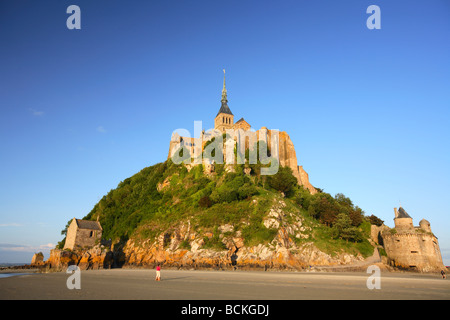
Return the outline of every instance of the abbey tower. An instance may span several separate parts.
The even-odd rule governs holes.
[[[224,72],[224,76],[222,94],[221,103],[221,107],[218,113],[215,118],[214,123],[214,129],[220,130],[221,132],[225,132],[226,129],[232,129],[234,124],[234,116],[228,106],[227,93],[225,79],[225,70],[223,70]]]
[[[252,127],[242,118],[235,123],[234,122],[234,116],[230,109],[228,105],[226,85],[225,78],[225,70],[223,70],[224,74],[222,94],[221,102],[221,106],[214,120],[214,129],[218,130],[221,132],[225,133],[227,129],[235,129],[233,130],[242,129],[245,131],[250,129]]]

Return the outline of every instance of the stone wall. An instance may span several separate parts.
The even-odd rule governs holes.
[[[309,190],[311,194],[317,193],[317,190],[310,184],[308,175],[301,165],[299,167],[294,145],[288,134],[284,131],[278,132],[279,138],[279,148],[278,153],[280,165],[290,167],[299,184]],[[197,139],[186,137],[181,137],[175,132],[171,139],[169,147],[168,160],[179,146],[181,141],[190,151],[192,157],[194,154],[194,148],[198,148],[195,153],[201,154],[205,142],[203,133],[201,139]],[[256,141],[264,140],[270,149],[271,147],[273,131],[263,127],[260,130],[256,131]],[[249,148],[249,138],[241,138],[245,140],[246,148]],[[245,131],[241,133],[245,136],[247,132]],[[224,147],[224,155],[227,153]],[[200,150],[200,143],[202,147]],[[274,155],[273,150],[272,153]]]
[[[72,249],[75,247],[75,243],[77,235],[77,229],[78,229],[76,221],[73,219],[68,228],[66,234],[66,238],[65,242],[64,249],[69,248],[67,249]]]
[[[234,125],[234,116],[230,114],[220,113],[216,116],[216,117],[214,121],[214,128],[224,133],[225,133],[226,129],[232,129]]]
[[[84,247],[90,247],[94,246],[100,242],[101,238],[101,232],[97,230],[83,229],[79,229],[78,228],[76,237],[75,246]]]
[[[444,267],[437,238],[431,234],[418,231],[399,233],[393,233],[389,231],[382,232],[382,235],[384,248],[388,256],[389,263],[393,266],[402,268],[413,269],[426,272],[437,270],[439,270]]]
[[[300,185],[309,190],[311,194],[317,193],[317,190],[310,184],[308,175],[302,166],[298,166],[298,161],[294,145],[290,137],[285,131],[278,132],[279,138],[279,154],[280,165],[290,167],[299,184]],[[270,147],[272,142],[271,139],[272,134],[272,130],[268,130],[264,127],[257,131],[259,141],[260,140],[264,140]]]
[[[412,218],[395,218],[394,220],[395,224],[395,228],[398,230],[414,230],[413,222]]]
[[[236,130],[237,130],[241,129],[247,131],[245,130],[250,130],[251,127],[250,124],[249,124],[244,120],[242,120],[237,122],[233,125],[233,129]]]
[[[371,226],[371,240],[377,244],[379,245],[383,245],[382,233],[391,229],[384,224],[380,226],[372,225]]]
[[[174,133],[171,139],[169,147],[168,160],[173,154],[173,153],[179,149],[180,145],[184,146],[189,152],[192,158],[197,153],[201,153],[202,148],[201,143],[201,139],[194,138],[188,137],[181,137],[178,133]],[[197,150],[194,149],[197,148]],[[204,144],[205,140],[203,143]]]

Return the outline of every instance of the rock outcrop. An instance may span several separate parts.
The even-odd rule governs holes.
[[[317,193],[317,190],[310,184],[308,175],[302,166],[298,166],[298,161],[294,145],[288,134],[284,131],[279,133],[279,151],[280,165],[287,166],[291,168],[294,176],[296,177],[299,184],[300,185],[309,190],[311,194]],[[270,140],[271,130],[268,130],[269,142]]]
[[[43,265],[44,263],[44,256],[42,252],[39,252],[34,254],[31,261],[31,265],[36,266]]]
[[[247,270],[252,269],[301,270],[315,266],[340,266],[360,263],[364,259],[361,255],[355,256],[348,253],[342,252],[331,255],[321,251],[314,244],[311,238],[312,228],[306,225],[302,218],[286,210],[286,205],[283,200],[278,200],[264,218],[263,223],[269,230],[275,230],[273,240],[267,243],[248,244],[241,231],[236,231],[233,225],[227,224],[219,226],[214,232],[194,231],[189,220],[180,223],[178,227],[166,230],[154,238],[142,239],[138,237],[131,238],[125,243],[113,247],[99,246],[85,250],[71,251],[54,249],[46,263],[50,268],[63,269],[72,264],[78,265],[82,270],[116,267],[153,267],[162,263],[165,267],[185,269],[212,269],[229,270],[236,269]],[[218,249],[206,246],[206,242],[213,237],[218,237],[223,247]]]
[[[45,261],[45,265],[49,268],[59,270],[66,269],[70,265],[77,265],[81,270],[110,268],[114,266],[114,254],[109,247],[105,247],[100,245],[86,249],[79,249],[75,251],[68,250],[54,249],[50,251],[50,257]]]

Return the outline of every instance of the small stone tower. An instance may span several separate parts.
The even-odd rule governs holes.
[[[394,208],[395,216],[394,221],[396,230],[400,230],[405,231],[411,230],[409,231],[414,231],[414,228],[412,219],[405,210],[401,207],[398,208],[400,209]]]
[[[430,224],[427,220],[423,219],[419,222],[419,227],[426,232],[432,233]]]
[[[225,70],[223,70],[224,74],[223,88],[222,93],[221,103],[221,107],[218,113],[215,118],[214,123],[214,129],[216,129],[224,133],[226,129],[232,129],[234,124],[234,116],[228,106],[227,93],[225,82]]]

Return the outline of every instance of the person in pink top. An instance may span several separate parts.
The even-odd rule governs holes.
[[[155,280],[158,281],[160,281],[161,280],[160,275],[160,268],[161,270],[159,263],[156,268],[156,276]]]

